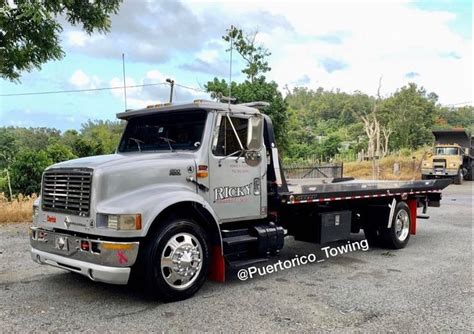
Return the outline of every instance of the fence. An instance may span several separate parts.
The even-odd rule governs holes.
[[[287,164],[283,166],[283,170],[285,174],[286,178],[336,178],[343,177],[343,163],[337,164],[314,164],[309,163],[305,164],[297,163],[292,164]]]

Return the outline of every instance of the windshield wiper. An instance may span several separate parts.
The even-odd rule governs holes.
[[[236,155],[239,154],[239,155],[236,160],[236,161],[244,154],[244,150],[238,150],[230,154],[219,159],[218,164],[220,168],[221,166],[222,161],[228,158]]]
[[[171,152],[174,152],[174,150],[171,145],[171,141],[172,143],[176,143],[177,142],[169,138],[165,137],[160,137],[158,138],[166,142],[169,146]]]
[[[129,137],[128,140],[130,140],[136,143],[136,144],[138,148],[139,152],[141,152],[141,148],[140,143],[144,144],[142,143],[145,143],[141,140],[131,137]]]

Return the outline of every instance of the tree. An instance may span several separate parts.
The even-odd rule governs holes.
[[[51,159],[53,163],[57,163],[60,162],[77,158],[77,156],[73,154],[73,153],[70,148],[63,144],[59,143],[55,143],[50,145],[49,145],[46,150],[47,155]]]
[[[22,71],[30,71],[35,68],[40,69],[42,64],[50,60],[58,60],[64,58],[64,52],[60,45],[60,34],[63,30],[59,22],[62,17],[72,25],[81,24],[85,32],[90,35],[95,31],[103,33],[108,32],[111,26],[110,15],[118,12],[121,0],[85,1],[52,0],[44,1],[37,0],[27,1],[12,1],[2,0],[0,11],[0,77],[18,82]]]
[[[333,157],[338,153],[340,148],[341,142],[340,138],[336,135],[335,134],[331,134],[328,138],[324,140],[320,146],[319,151],[321,152],[318,154],[324,158],[322,159],[329,160],[329,158]]]
[[[88,122],[82,124],[81,129],[81,133],[84,139],[90,143],[92,147],[95,147],[96,154],[109,154],[114,153],[118,145],[122,133],[124,128],[124,122],[118,121],[108,121],[96,120],[94,121],[88,120]]]
[[[428,94],[423,87],[419,88],[415,83],[410,83],[398,90],[391,96],[384,101],[380,108],[380,113],[385,117],[393,132],[390,145],[394,148],[398,149],[402,148],[415,149],[421,146],[432,143],[433,138],[431,132],[435,122],[437,114],[436,103],[436,94]]]
[[[245,61],[247,65],[242,71],[248,78],[242,83],[231,82],[231,96],[235,99],[234,103],[243,103],[255,101],[267,101],[271,105],[262,111],[271,118],[274,126],[276,139],[280,148],[284,151],[287,141],[285,134],[287,121],[286,111],[287,107],[285,102],[276,82],[272,81],[268,82],[263,74],[271,70],[266,59],[270,54],[263,46],[255,46],[255,40],[256,32],[252,35],[246,35],[239,29],[232,27],[225,36],[221,37],[228,42],[231,38],[235,40],[234,44],[236,49],[239,54]],[[229,91],[228,83],[222,79],[215,78],[205,85],[205,89],[210,92],[212,97],[218,100],[227,95]]]
[[[233,46],[246,63],[246,67],[242,71],[242,73],[246,74],[251,83],[261,74],[263,74],[271,70],[266,59],[272,54],[261,45],[256,45],[256,37],[258,33],[258,30],[248,34],[245,34],[242,30],[232,26],[226,35],[222,36],[223,39],[228,42],[233,42]]]
[[[10,167],[12,171],[11,176],[12,185],[14,192],[26,195],[30,195],[34,193],[38,193],[40,191],[41,183],[41,177],[44,170],[46,168],[53,163],[53,162],[45,151],[34,151],[27,149],[28,150],[23,150],[18,153],[15,160]]]

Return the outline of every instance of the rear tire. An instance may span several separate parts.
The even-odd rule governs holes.
[[[382,228],[380,232],[381,232],[384,247],[394,249],[399,249],[403,248],[407,245],[410,238],[411,228],[411,219],[410,210],[408,206],[405,202],[399,202],[396,206],[392,221],[390,228]]]
[[[147,244],[143,257],[145,280],[145,292],[157,298],[167,302],[186,299],[194,295],[201,287],[204,283],[208,273],[210,257],[209,244],[207,236],[204,230],[194,221],[187,219],[171,218],[156,230]]]

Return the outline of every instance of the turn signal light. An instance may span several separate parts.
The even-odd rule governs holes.
[[[204,178],[208,177],[208,166],[206,165],[200,165],[198,166],[197,177],[200,178]]]

